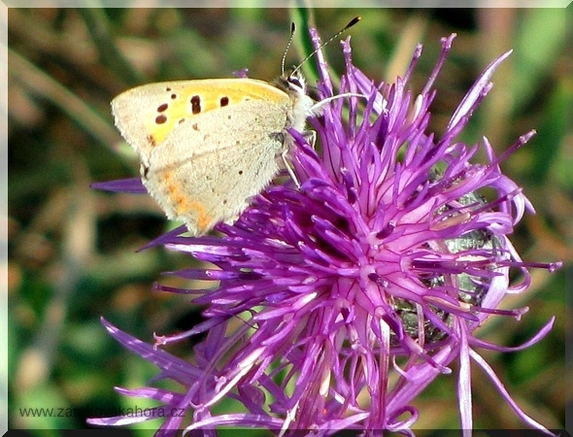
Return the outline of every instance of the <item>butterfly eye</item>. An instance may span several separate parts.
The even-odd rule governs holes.
[[[288,87],[292,90],[298,93],[302,92],[303,94],[305,91],[305,83],[303,78],[297,75],[289,75],[287,79],[286,80]]]
[[[295,87],[300,88],[302,87],[302,85],[299,79],[291,76],[291,77],[288,78],[288,83]]]

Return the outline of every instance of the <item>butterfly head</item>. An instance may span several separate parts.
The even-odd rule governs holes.
[[[315,105],[314,99],[307,95],[307,85],[304,77],[297,69],[282,75],[276,79],[275,84],[278,88],[282,90],[290,97],[291,107],[287,114],[288,120],[287,124],[292,127],[301,132],[305,130],[305,121],[308,116],[316,115],[312,109]]]
[[[281,89],[289,95],[294,97],[301,96],[305,96],[307,93],[307,87],[306,80],[298,70],[293,69],[291,72],[285,73],[276,79],[275,83],[277,87]]]

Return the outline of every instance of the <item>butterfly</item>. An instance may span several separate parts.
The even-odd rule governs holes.
[[[282,63],[283,74],[273,83],[249,78],[235,78],[173,81],[147,84],[126,91],[115,97],[111,103],[115,124],[124,138],[138,153],[141,163],[140,171],[143,184],[169,218],[185,222],[190,233],[195,236],[204,234],[219,222],[235,220],[248,205],[249,199],[261,192],[278,173],[293,143],[289,128],[305,133],[307,117],[319,113],[322,102],[316,102],[308,96],[306,82],[299,70],[302,63],[287,74],[284,70],[284,60],[294,32],[294,24]],[[361,19],[357,17],[319,48],[323,46]],[[317,49],[302,62],[316,53]]]

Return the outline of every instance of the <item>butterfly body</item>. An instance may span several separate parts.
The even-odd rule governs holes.
[[[128,90],[115,98],[111,103],[116,125],[125,139],[140,156],[142,182],[170,219],[185,221],[191,234],[200,235],[211,229],[217,222],[235,220],[248,204],[249,198],[261,192],[279,171],[278,158],[289,150],[292,140],[287,131],[291,127],[302,132],[305,128],[306,117],[312,113],[313,101],[306,93],[306,87],[302,76],[294,75],[280,78],[275,86],[260,80],[241,78],[178,81],[148,84]]]

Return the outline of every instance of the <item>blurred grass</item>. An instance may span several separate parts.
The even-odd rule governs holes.
[[[200,313],[184,299],[150,292],[154,280],[175,284],[178,280],[160,278],[160,272],[190,265],[191,259],[159,249],[135,253],[138,248],[166,229],[162,213],[148,197],[111,194],[88,189],[91,182],[136,176],[138,165],[114,128],[108,103],[116,94],[132,86],[152,81],[232,76],[232,72],[247,67],[251,77],[269,80],[279,74],[281,58],[292,18],[302,30],[306,12],[277,9],[9,9],[9,353],[11,426],[18,428],[84,428],[86,412],[117,410],[130,402],[114,393],[112,386],[138,387],[155,374],[155,368],[125,351],[106,335],[98,320],[101,314],[127,332],[151,342],[153,332],[168,333],[186,329],[197,321]],[[535,270],[530,292],[505,302],[508,307],[526,305],[531,308],[520,323],[494,321],[483,329],[484,338],[496,343],[514,345],[526,340],[554,314],[558,319],[549,337],[529,350],[513,354],[485,354],[519,404],[537,420],[551,428],[563,428],[565,403],[571,401],[564,380],[568,375],[564,358],[565,332],[571,332],[571,308],[565,305],[566,278],[571,283],[573,200],[573,148],[566,116],[572,100],[571,53],[565,30],[565,11],[552,9],[446,10],[316,9],[311,15],[324,40],[358,14],[363,21],[351,30],[354,63],[372,78],[391,80],[406,68],[416,43],[424,42],[424,53],[411,83],[420,91],[440,51],[439,38],[455,32],[459,35],[437,84],[439,93],[433,108],[433,128],[439,132],[477,75],[495,57],[513,47],[514,53],[493,76],[494,87],[463,137],[472,143],[487,135],[499,155],[519,136],[535,127],[539,135],[502,165],[507,174],[519,183],[537,208],[537,216],[528,216],[515,233],[513,242],[526,261],[565,260],[566,267],[553,275]],[[442,377],[416,402],[421,411],[418,429],[458,428],[454,378]],[[524,428],[477,369],[474,388],[476,428]],[[22,417],[20,407],[71,408],[70,418]],[[334,71],[342,72],[342,55],[335,41],[325,49]],[[295,44],[302,53],[290,53],[286,65],[295,64],[309,52],[302,37]],[[188,353],[189,345],[174,352],[181,356]],[[310,61],[305,68],[310,78],[313,74]]]

